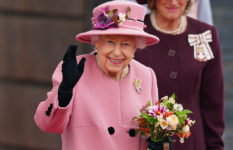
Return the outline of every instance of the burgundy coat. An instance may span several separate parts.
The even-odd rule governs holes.
[[[159,94],[160,98],[166,95],[170,95],[175,91],[177,102],[183,104],[184,107],[193,111],[190,117],[197,121],[191,128],[191,137],[185,140],[184,144],[180,144],[179,142],[174,143],[174,150],[204,150],[208,149],[221,150],[223,149],[223,143],[222,136],[224,129],[224,99],[223,78],[221,58],[221,53],[218,35],[215,27],[190,18],[188,18],[188,25],[187,29],[183,34],[177,35],[170,35],[159,32],[153,28],[148,14],[145,19],[145,23],[148,27],[144,31],[157,36],[161,39],[158,45],[148,47],[144,50],[138,50],[135,55],[135,59],[148,66],[153,68],[157,77]],[[188,38],[188,34],[199,34],[204,32],[210,29],[212,36],[212,42],[208,42],[215,58],[202,62],[194,58],[194,47],[189,45]]]

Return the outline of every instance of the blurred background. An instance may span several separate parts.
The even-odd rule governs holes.
[[[38,103],[46,98],[46,93],[52,88],[51,77],[56,66],[62,58],[69,44],[79,44],[78,54],[85,53],[89,53],[92,49],[92,47],[77,42],[75,39],[76,34],[90,29],[92,12],[93,8],[107,0],[45,0],[0,0],[0,150],[61,150],[61,144],[60,135],[49,133],[43,133],[35,124],[33,119]],[[233,26],[233,0],[211,0],[213,14],[214,24],[217,28],[219,33],[221,43],[224,73],[225,91],[225,109],[226,129],[223,136],[225,143],[225,150],[233,150],[233,57],[233,48],[232,44]]]

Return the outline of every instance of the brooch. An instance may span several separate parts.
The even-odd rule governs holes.
[[[142,80],[138,79],[135,79],[133,82],[137,92],[140,93],[141,93],[141,86]]]
[[[211,48],[209,44],[211,41],[212,43],[212,35],[210,30],[207,30],[206,32],[199,34],[189,34],[188,37],[188,41],[190,45],[194,47],[194,58],[199,61],[202,62],[204,62],[214,58],[214,56]]]

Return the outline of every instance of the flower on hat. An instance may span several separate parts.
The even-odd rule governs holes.
[[[118,24],[119,26],[123,24],[123,23],[126,19],[126,14],[120,13],[118,14],[119,18],[119,23]]]
[[[122,13],[118,13],[118,9],[109,10],[109,7],[105,7],[107,8],[101,9],[95,13],[92,19],[93,29],[106,29],[114,27],[117,27],[123,24],[128,18],[128,16],[130,12],[130,8],[128,6],[126,9],[126,14]]]
[[[110,15],[105,12],[108,11],[108,8],[104,8],[106,9],[102,9],[98,11],[95,13],[93,19],[92,17],[93,28],[96,29],[103,29],[110,26],[114,24],[113,20],[111,20],[113,19],[109,16]]]

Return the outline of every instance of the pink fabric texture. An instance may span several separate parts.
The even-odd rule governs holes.
[[[81,78],[73,90],[73,96],[69,105],[64,108],[59,108],[58,103],[57,94],[59,85],[62,79],[61,67],[62,61],[58,66],[55,71],[52,78],[53,82],[53,88],[48,94],[47,99],[39,104],[34,118],[37,125],[45,132],[52,132],[61,134],[62,140],[62,150],[94,150],[92,149],[101,150],[145,150],[147,145],[146,141],[138,135],[136,136],[130,136],[129,131],[138,127],[136,121],[131,119],[139,114],[139,108],[144,105],[150,100],[154,101],[158,99],[158,93],[156,77],[152,69],[141,64],[135,60],[131,60],[129,74],[123,79],[119,81],[116,81],[108,77],[99,67],[96,62],[94,55],[89,54],[87,55],[81,55],[77,57],[78,62],[82,57],[86,57],[84,72]],[[141,93],[137,92],[133,82],[136,78],[142,80],[141,87]],[[45,113],[52,103],[53,107],[49,116]],[[114,129],[114,133],[110,134],[108,130],[110,126]]]
[[[96,7],[93,11],[93,16],[99,11],[105,9],[105,8],[109,8],[109,10],[117,9],[117,14],[121,13],[126,14],[127,7],[131,8],[130,9],[130,12],[128,17],[130,18],[123,22],[123,24],[117,27],[113,27],[111,28],[98,30],[94,29],[87,32],[81,33],[76,36],[76,40],[86,43],[91,43],[91,36],[102,35],[130,35],[145,38],[146,44],[147,46],[155,44],[159,42],[159,38],[151,34],[146,33],[143,29],[146,27],[142,21],[144,21],[145,14],[146,12],[146,8],[134,2],[126,1],[110,1]]]

